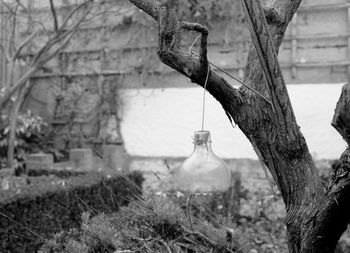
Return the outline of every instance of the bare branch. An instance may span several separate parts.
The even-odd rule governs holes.
[[[12,59],[5,47],[1,42],[0,45],[0,50],[2,51],[5,56],[7,61],[10,62]]]
[[[44,58],[44,56],[55,44],[60,42],[66,37],[71,37],[70,34],[75,33],[77,29],[81,24],[84,20],[87,14],[88,14],[92,7],[91,5],[75,24],[72,28],[68,29],[69,30],[65,29],[65,26],[69,20],[74,14],[75,13],[84,6],[88,5],[87,4],[93,2],[90,0],[83,4],[78,6],[71,12],[70,13],[63,22],[61,26],[58,31],[57,36],[56,36],[47,42],[38,52],[36,56],[33,61],[34,65],[36,62],[40,61],[41,58]]]
[[[21,107],[23,103],[24,99],[30,90],[30,85],[26,84],[18,91],[18,95],[16,101],[15,101],[11,112],[10,121],[10,131],[8,141],[8,145],[7,160],[8,168],[13,168],[14,166],[13,160],[14,162],[15,143],[16,129],[18,114]]]
[[[13,10],[13,9],[9,4],[7,1],[1,0],[1,4],[6,7],[8,11],[11,15],[15,15],[16,14]]]
[[[347,143],[350,147],[350,84],[347,84],[343,86],[341,95],[338,101],[332,123],[332,126],[337,130]]]
[[[53,17],[54,25],[54,30],[57,34],[58,32],[58,21],[56,12],[55,7],[53,1],[53,0],[48,1],[50,2],[50,9]]]
[[[14,85],[8,88],[8,90],[6,90],[6,92],[2,98],[0,95],[0,108],[4,108],[4,107],[8,102],[12,96],[13,96],[17,89],[23,86],[27,81],[38,69],[38,65],[34,65],[23,75],[21,77]]]
[[[19,7],[19,5],[16,5],[15,9],[13,11],[14,14],[13,15],[12,25],[11,34],[8,45],[8,52],[11,56],[13,50],[14,52],[15,50],[15,42],[14,44],[16,32],[17,15],[17,11]]]
[[[21,8],[22,6],[23,11],[26,13],[28,13],[28,8],[27,10],[26,6],[23,5],[20,0],[16,0],[16,2]]]
[[[17,59],[21,52],[24,47],[37,35],[37,32],[34,32],[29,36],[20,44],[13,57],[12,56],[12,61],[15,61]]]
[[[86,11],[72,27],[68,30],[58,36],[56,36],[51,39],[39,50],[31,64],[31,68],[14,84],[10,86],[3,97],[0,97],[0,108],[7,104],[10,99],[18,89],[22,88],[26,83],[27,80],[37,71],[45,64],[59,53],[68,43],[79,27],[90,10],[91,6]],[[70,17],[78,10],[83,6],[86,6],[86,4],[92,2],[90,0],[74,9],[71,13]],[[62,24],[61,28],[63,28],[65,24]]]
[[[93,1],[94,0],[89,0],[84,3],[80,5],[79,5],[75,8],[67,15],[63,21],[61,26],[60,26],[59,30],[63,30],[62,31],[66,28],[65,27],[70,19],[71,19],[74,14],[84,7],[88,6],[87,5],[92,3]],[[86,16],[87,15],[87,11],[86,13],[82,16]],[[90,8],[88,9],[91,9],[91,5]]]
[[[207,42],[208,32],[207,28],[199,24],[184,22],[178,20],[178,0],[167,0],[164,4],[158,5],[156,1],[146,0],[129,0],[135,5],[143,10],[158,21],[158,43],[159,49],[158,54],[162,62],[189,78],[194,82],[204,87],[208,69],[207,48]],[[221,104],[228,115],[232,112],[234,112],[233,108],[237,107],[243,100],[242,94],[236,89],[231,86],[228,82],[210,69],[208,77],[206,88]],[[181,29],[189,30],[193,30],[201,33],[201,41],[199,58],[192,54],[185,53],[186,50],[181,50],[180,46],[181,34]]]
[[[140,9],[144,11],[149,15],[156,20],[158,20],[158,12],[159,6],[156,2],[155,0],[131,0],[129,1]]]

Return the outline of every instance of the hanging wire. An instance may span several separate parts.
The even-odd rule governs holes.
[[[254,93],[259,96],[267,102],[272,105],[272,102],[270,100],[260,93],[246,84],[238,78],[229,73],[220,67],[213,63],[209,61],[208,61],[210,65],[214,66],[217,69],[233,79],[240,83],[245,87]],[[198,56],[200,55],[192,51],[189,52],[194,55]]]
[[[272,102],[263,95],[257,91],[246,84],[238,78],[234,76],[212,62],[208,61],[209,65],[211,65],[228,76],[240,83],[245,87],[254,93],[259,96],[267,102],[272,105]],[[199,36],[197,36],[191,45],[189,49],[189,53],[197,56],[200,57],[200,55],[192,50],[192,49],[198,40],[201,36],[200,34]],[[203,129],[203,121],[202,123],[202,131]],[[204,86],[206,87],[206,82]],[[208,77],[208,72],[207,75]],[[209,70],[208,71],[209,73]]]
[[[206,94],[206,88],[208,80],[210,70],[210,66],[208,63],[208,66],[206,76],[205,82],[203,88],[203,96],[202,113],[202,132],[204,129],[205,114],[205,110]]]
[[[208,65],[206,75],[205,82],[203,86],[203,90],[202,109],[202,115],[201,128],[203,132],[204,130],[205,116],[206,94],[206,90],[209,76],[210,69],[210,65],[214,66],[216,68],[227,75],[240,83],[245,87],[253,92],[262,98],[270,104],[272,104],[271,101],[257,91],[250,87],[242,81],[218,66],[208,61]],[[187,212],[191,230],[194,234],[194,231],[191,212],[191,202],[192,198],[195,194],[191,193],[188,199],[187,206]],[[192,49],[200,37],[201,36],[197,36],[191,45],[189,49],[189,53],[197,56],[200,57],[197,53],[193,52]]]

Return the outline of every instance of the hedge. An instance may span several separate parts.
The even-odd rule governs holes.
[[[126,176],[114,175],[107,176],[101,173],[91,172],[83,175],[75,176],[63,180],[52,177],[28,177],[27,180],[30,184],[19,193],[0,191],[0,253],[27,253],[36,252],[44,242],[45,239],[49,239],[52,235],[61,231],[80,226],[81,222],[81,215],[83,211],[88,211],[94,213],[108,213],[117,211],[119,206],[126,205],[131,198],[141,194],[141,187],[143,180],[142,174],[135,172]],[[32,233],[33,231],[37,236]]]

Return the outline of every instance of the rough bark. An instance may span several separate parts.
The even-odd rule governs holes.
[[[347,84],[343,87],[341,95],[337,104],[332,124],[337,130],[348,144],[350,143],[350,90],[350,84]]]
[[[287,90],[277,58],[278,49],[282,41],[287,26],[302,0],[277,0],[275,4],[264,10],[258,0],[242,0],[243,5],[252,37],[253,45],[250,50],[247,65],[245,69],[245,83],[269,99],[267,101],[260,96],[243,86],[238,89],[233,88],[222,78],[210,71],[206,88],[220,103],[226,112],[236,123],[251,142],[260,159],[269,169],[280,190],[287,209],[286,225],[290,252],[294,253],[333,252],[339,238],[345,229],[350,217],[350,180],[348,176],[349,162],[349,150],[345,151],[339,163],[334,169],[334,174],[327,190],[323,189],[314,163],[310,154],[305,140],[297,124],[289,98]],[[201,25],[184,22],[178,19],[178,0],[165,0],[161,2],[154,0],[130,0],[133,4],[142,9],[158,22],[159,52],[160,59],[166,64],[192,80],[199,85],[204,86],[208,66],[206,44],[208,33],[207,29]],[[348,142],[350,133],[349,122],[349,89],[344,87],[341,99],[338,103],[336,115],[333,124]],[[198,31],[201,35],[200,56],[186,53],[180,47],[181,33],[183,29]]]

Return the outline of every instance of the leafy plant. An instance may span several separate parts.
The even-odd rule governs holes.
[[[25,113],[19,114],[17,118],[17,123],[15,131],[15,168],[23,168],[23,163],[26,159],[26,155],[30,153],[43,152],[43,151],[53,153],[55,157],[60,157],[61,153],[57,150],[51,147],[47,143],[47,136],[48,124],[44,121],[42,117],[32,114],[29,110]],[[7,157],[7,153],[9,142],[8,140],[10,131],[9,118],[10,117],[6,116],[2,119],[6,126],[0,130],[0,151],[1,167],[6,166]]]

